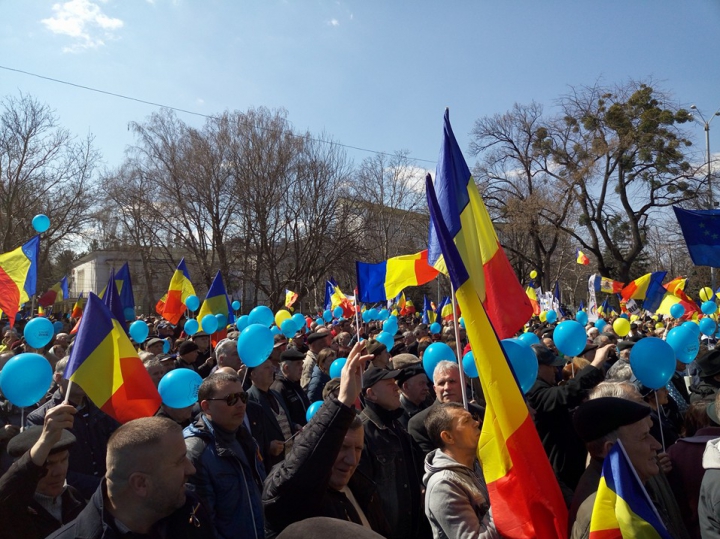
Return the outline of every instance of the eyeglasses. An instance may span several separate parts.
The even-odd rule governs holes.
[[[229,406],[233,406],[237,404],[238,400],[242,401],[243,403],[247,403],[248,399],[247,393],[243,392],[237,392],[222,398],[210,398],[204,400],[211,401],[223,401]]]

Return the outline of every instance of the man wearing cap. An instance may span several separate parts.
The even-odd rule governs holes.
[[[425,372],[421,364],[417,363],[402,368],[396,379],[401,392],[400,397],[400,401],[403,413],[398,420],[406,430],[411,418],[428,407],[429,381]]]
[[[372,339],[370,339],[367,345],[367,349],[368,353],[373,355],[372,365],[382,369],[388,368],[390,359],[390,355],[385,345],[379,341]]]
[[[292,422],[295,424],[303,426],[307,423],[306,416],[307,408],[311,405],[306,394],[302,389],[300,383],[300,379],[302,372],[302,365],[305,355],[293,348],[291,348],[283,351],[280,355],[280,374],[276,376],[275,380],[270,389],[279,394],[285,402]]]
[[[657,452],[663,448],[660,444],[650,433],[652,422],[650,418],[650,408],[638,402],[614,397],[603,397],[590,400],[580,406],[574,415],[572,422],[579,436],[586,444],[591,457],[590,463],[577,487],[571,506],[569,524],[571,528],[571,539],[588,539],[593,508],[605,458],[617,440],[621,441],[631,463],[641,482],[645,485],[654,477],[660,474],[657,458]],[[648,488],[648,492],[662,520],[672,537],[676,539],[689,537],[681,518],[672,493],[668,492],[666,497],[661,497],[658,491]]]
[[[538,375],[535,383],[526,395],[528,402],[535,410],[535,424],[546,452],[554,470],[564,489],[566,498],[572,494],[566,489],[574,490],[585,468],[587,451],[572,426],[571,413],[587,396],[587,391],[603,381],[604,373],[601,368],[606,359],[608,347],[602,348],[603,352],[595,354],[591,364],[578,372],[564,385],[558,386],[559,374],[566,361],[555,354],[544,345],[535,343],[532,347],[538,361]]]
[[[360,415],[364,430],[364,448],[358,469],[372,479],[377,486],[384,512],[393,532],[391,539],[407,539],[425,536],[430,536],[422,508],[422,469],[424,455],[415,442],[397,420],[403,413],[400,403],[399,389],[396,380],[401,371],[397,370],[390,371],[372,366],[362,375],[362,385],[366,406]]]
[[[695,361],[700,370],[699,376],[701,383],[692,385],[690,388],[691,393],[690,398],[690,403],[702,400],[712,400],[720,387],[720,348],[716,348],[708,352]]]
[[[72,428],[74,416],[77,412],[73,406],[61,404],[47,411],[43,427],[31,427],[13,438],[8,445],[8,454],[17,459],[0,479],[0,538],[13,538],[42,539],[76,517],[85,505],[82,495],[65,481],[68,468],[69,449],[77,439],[66,429]]]
[[[152,337],[146,341],[145,346],[145,350],[149,353],[157,356],[163,353],[163,349],[165,341],[161,339],[156,337]]]
[[[274,335],[274,344],[273,349],[268,359],[271,361],[274,367],[276,377],[280,372],[280,363],[281,361],[280,356],[287,348],[288,341],[286,337],[282,334]]]
[[[317,331],[310,334],[307,338],[308,351],[303,362],[303,366],[300,383],[303,390],[307,391],[312,375],[313,370],[317,363],[317,356],[322,349],[330,346],[332,335],[326,330],[324,331]]]

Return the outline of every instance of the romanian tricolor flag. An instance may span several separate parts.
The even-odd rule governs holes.
[[[594,274],[594,287],[596,292],[601,292],[609,294],[613,294],[621,292],[623,288],[623,283],[600,275]]]
[[[83,300],[83,292],[81,292],[78,298],[73,307],[71,314],[71,318],[79,319],[82,315],[83,309],[82,310]]]
[[[431,221],[434,225],[445,264],[459,304],[461,308],[486,402],[486,409],[478,449],[478,454],[488,489],[495,527],[502,537],[517,539],[555,539],[567,537],[567,510],[557,481],[508,360],[479,297],[467,265],[479,265],[483,259],[466,260],[455,245],[455,239],[444,223],[450,216],[441,214],[442,209],[436,198],[432,181],[428,175],[426,185]],[[480,278],[483,273],[474,272],[475,278]]]
[[[0,254],[0,310],[8,316],[10,326],[13,327],[16,320],[16,315],[19,309],[20,305],[28,301],[30,296],[36,293],[37,269],[37,264],[39,249],[39,236],[36,236],[23,245],[9,252]]]
[[[104,412],[122,423],[135,419],[154,415],[161,403],[161,399],[156,388],[125,331],[122,325],[96,295],[90,293],[83,318],[75,340],[64,376],[81,387],[93,403]]]
[[[115,285],[124,311],[127,309],[135,310],[135,302],[131,278],[128,263],[126,262],[114,276]],[[101,299],[104,298],[107,289],[107,285],[98,295]]]
[[[186,298],[191,295],[195,295],[195,291],[190,279],[189,273],[184,258],[182,258],[171,279],[167,295],[161,299],[155,309],[159,311],[162,307],[162,312],[159,312],[163,317],[172,324],[177,324],[186,310],[185,303]]]
[[[292,306],[296,301],[298,299],[298,295],[297,293],[287,289],[285,291],[285,306],[288,310],[292,311],[293,310]]]
[[[541,311],[537,296],[535,289],[531,283],[526,289],[526,295],[527,295],[532,307],[534,315],[539,315]]]
[[[38,304],[43,307],[48,307],[66,299],[69,297],[68,280],[66,275],[59,282],[54,285],[38,299]]]
[[[490,217],[452,131],[447,109],[444,116],[444,136],[436,173],[435,189],[445,223],[461,256],[473,263],[466,268],[472,276],[471,282],[485,307],[495,329],[501,338],[510,338],[531,318],[533,309],[499,242]],[[430,223],[428,262],[441,272],[448,273],[441,249],[435,222]]]
[[[432,303],[428,299],[427,295],[424,295],[423,308],[423,315],[422,322],[425,324],[431,324],[436,321],[437,315],[434,310]]]
[[[636,473],[619,439],[613,446],[604,460],[602,473],[595,500],[591,517],[589,539],[618,539],[622,538],[649,539],[672,539]]]
[[[105,294],[102,298],[103,303],[110,311],[115,319],[119,321],[121,326],[127,333],[128,331],[126,321],[128,317],[125,316],[125,310],[118,292],[114,272],[111,271],[108,283],[104,290]],[[132,319],[134,319],[134,308],[132,308],[133,313]]]
[[[407,298],[406,302],[405,307],[401,312],[402,315],[407,316],[412,315],[416,313],[416,309],[412,300]]]
[[[198,312],[197,319],[200,324],[200,330],[202,330],[202,318],[207,315],[216,315],[221,314],[225,316],[228,324],[234,323],[234,313],[231,306],[222,277],[220,272],[218,271]],[[211,339],[214,345],[227,336],[227,325],[219,328],[216,332],[212,334]]]
[[[688,297],[684,291],[684,283],[677,283],[678,279],[674,279],[656,294],[654,302],[649,306],[650,296],[644,306],[647,311],[659,314],[670,315],[670,308],[675,304],[679,303],[684,307],[685,313],[681,319],[689,320],[700,314],[700,309],[695,301]]]
[[[439,271],[428,264],[428,250],[419,253],[394,257],[382,262],[374,264],[356,261],[356,269],[360,301],[372,303],[384,301],[395,296],[406,287],[422,285],[437,277]]]
[[[643,300],[648,296],[648,291],[659,288],[667,273],[666,271],[660,271],[646,274],[633,281],[623,288],[621,292],[622,298],[626,300],[630,299]]]
[[[338,285],[332,278],[331,280],[326,282],[326,301],[329,300],[329,304],[326,308],[333,310],[339,306],[343,309],[343,316],[346,318],[351,318],[354,314],[354,307],[352,301],[348,298],[347,298]]]
[[[576,252],[576,261],[578,264],[585,265],[589,265],[590,261],[588,257],[579,249],[577,249]]]

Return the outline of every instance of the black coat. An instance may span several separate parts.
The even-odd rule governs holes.
[[[436,399],[429,407],[414,415],[408,422],[408,432],[417,443],[424,454],[426,454],[437,448],[430,439],[424,424],[425,420],[429,414],[431,410],[441,402]],[[468,403],[469,411],[473,416],[481,420],[484,416],[484,409],[476,404]]]
[[[47,538],[50,539],[120,539],[125,536],[118,531],[113,518],[104,508],[105,481],[103,481],[86,506],[77,518]],[[159,521],[154,527],[155,537],[159,539],[215,539],[212,523],[207,512],[192,492],[187,491],[185,504],[170,515]]]
[[[85,502],[78,491],[69,485],[61,495],[62,505],[62,523],[58,521],[33,498],[38,483],[44,474],[44,468],[33,463],[29,451],[19,458],[0,479],[0,539],[14,539],[18,538],[31,539],[42,539],[78,516],[81,511],[85,506]]]
[[[358,469],[375,482],[385,515],[392,531],[391,538],[396,539],[413,539],[432,536],[431,529],[424,512],[422,499],[424,454],[417,444],[399,423],[396,417],[401,414],[384,410],[369,401],[360,416],[364,427],[364,448]]]
[[[248,393],[249,401],[253,401],[261,406],[264,417],[262,424],[263,434],[262,449],[265,468],[268,473],[275,465],[284,459],[284,452],[277,456],[272,456],[269,451],[269,443],[275,440],[284,441],[285,437],[274,413],[267,393],[260,390],[254,385],[246,392]],[[284,410],[289,422],[291,431],[294,433],[292,421],[288,410],[281,396],[270,389],[270,392],[277,402],[279,407]],[[256,439],[259,446],[261,442]],[[249,417],[252,423],[252,416]]]
[[[282,375],[278,375],[270,389],[281,395],[286,405],[291,417],[292,422],[298,425],[304,426],[307,422],[306,417],[307,410],[310,405],[310,402],[305,392],[303,391],[299,382],[292,382],[288,380]]]
[[[78,489],[85,499],[89,499],[97,488],[106,470],[106,449],[110,435],[119,427],[119,423],[96,407],[90,400],[86,398],[84,407],[74,417],[74,423],[72,429],[67,429],[77,438],[77,442],[69,450],[69,467],[67,477],[67,483]],[[52,398],[39,408],[27,416],[26,426],[34,425],[43,426],[46,412],[50,409],[62,403],[64,399],[59,390],[53,394]]]
[[[587,366],[576,374],[575,378],[561,386],[551,385],[539,378],[526,395],[528,402],[536,411],[535,424],[547,455],[556,474],[565,485],[574,491],[585,469],[587,453],[585,446],[573,427],[571,412],[586,399],[587,391],[605,379],[603,371],[592,366]]]
[[[355,410],[330,397],[296,438],[292,450],[283,463],[273,469],[265,482],[263,493],[263,504],[265,515],[266,535],[269,539],[274,537],[291,524],[308,518],[322,516],[346,520],[361,524],[360,518],[352,505],[343,493],[328,487],[333,465],[341,449],[346,433],[356,414]],[[390,537],[390,529],[384,514],[374,483],[357,469],[350,480],[348,486],[365,514],[373,530],[386,537]]]

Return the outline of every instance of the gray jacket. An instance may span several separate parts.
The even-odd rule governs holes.
[[[704,452],[702,464],[706,471],[703,477],[700,492],[698,511],[700,529],[703,539],[720,539],[720,438],[708,441]]]
[[[434,539],[494,539],[500,537],[494,526],[489,506],[487,488],[477,466],[475,471],[457,462],[439,449],[427,453],[425,461],[425,473],[423,481],[426,486],[425,512],[430,522]]]

